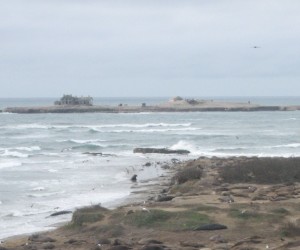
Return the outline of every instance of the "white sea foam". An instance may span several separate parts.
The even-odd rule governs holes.
[[[38,151],[42,149],[38,146],[32,146],[28,147],[18,147],[14,149],[25,151],[30,151],[28,152],[34,151]]]
[[[192,125],[191,123],[155,123],[137,124],[131,124],[127,123],[125,124],[111,124],[103,125],[93,126],[96,128],[108,128],[125,127],[139,128],[156,127],[188,127]]]
[[[1,155],[3,156],[7,156],[19,158],[26,158],[30,155],[26,154],[20,152],[14,151],[5,150],[5,152]]]
[[[197,153],[197,151],[198,151],[196,146],[195,146],[193,142],[182,140],[179,141],[175,144],[170,147],[170,149],[175,150],[187,150],[191,152],[193,154]]]
[[[17,167],[21,166],[22,164],[21,162],[13,161],[8,161],[6,162],[0,162],[0,169],[6,168]]]
[[[18,210],[13,210],[13,211],[5,216],[6,217],[19,217],[24,216],[24,213]]]
[[[36,123],[32,123],[28,124],[23,124],[13,125],[9,125],[1,126],[1,128],[10,129],[47,129],[50,127],[47,125],[40,124]]]
[[[58,172],[58,170],[54,169],[48,169],[48,172],[53,173]]]
[[[191,128],[186,127],[188,128],[174,128],[156,129],[124,129],[118,130],[120,129],[110,130],[102,130],[94,129],[92,130],[96,132],[107,133],[156,133],[173,132],[179,132],[196,131],[202,129],[200,128],[195,128],[189,127]]]
[[[58,142],[71,142],[81,144],[91,143],[98,142],[105,142],[108,140],[94,139],[87,140],[73,139],[69,139],[65,140],[55,140]]]
[[[300,147],[300,143],[290,143],[292,144],[287,144],[279,145],[271,146],[271,148],[299,148]]]
[[[31,190],[33,191],[41,191],[45,190],[45,187],[39,186],[40,187],[36,187]]]

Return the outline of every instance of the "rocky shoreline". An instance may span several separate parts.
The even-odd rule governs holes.
[[[254,157],[208,158],[202,157],[182,163],[177,162],[173,165],[163,166],[171,172],[166,176],[162,176],[159,184],[151,185],[145,190],[137,194],[139,198],[132,196],[130,202],[113,210],[109,210],[100,206],[87,207],[75,211],[71,222],[64,226],[54,231],[15,238],[1,244],[0,249],[83,249],[124,250],[128,249],[147,250],[179,249],[186,250],[200,249],[205,250],[238,249],[300,249],[300,158],[260,158]]]

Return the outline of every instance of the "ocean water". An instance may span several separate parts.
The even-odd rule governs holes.
[[[71,215],[49,217],[51,213],[63,210],[73,210],[78,207],[100,203],[105,206],[112,207],[128,197],[133,187],[130,178],[133,174],[138,174],[138,186],[142,182],[158,178],[163,172],[156,162],[168,162],[173,158],[184,160],[201,156],[281,156],[285,157],[300,156],[300,111],[291,112],[207,112],[167,113],[111,114],[18,114],[0,113],[0,239],[13,235],[51,229],[55,223],[69,220]],[[133,153],[134,147],[166,147],[172,149],[187,149],[192,153],[188,156],[168,155],[142,155]],[[0,107],[27,105],[50,105],[54,99],[48,99],[0,99]],[[104,99],[99,98],[96,103],[114,105],[119,103],[138,104],[142,102],[153,103],[164,102],[163,98]],[[300,98],[282,98],[258,98],[257,103],[275,105],[300,104]],[[88,154],[92,152],[104,154],[101,157]],[[152,162],[152,167],[144,167],[145,162]],[[244,101],[244,99],[234,98],[230,100]]]

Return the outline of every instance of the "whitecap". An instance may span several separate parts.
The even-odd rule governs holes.
[[[110,130],[106,131],[102,130],[103,131],[98,130],[96,131],[103,133],[154,133],[175,132],[180,132],[196,131],[202,129],[200,128],[166,128],[164,129],[140,129],[134,130],[136,129],[131,129],[117,130],[119,129],[114,130]]]
[[[5,150],[5,152],[1,155],[4,156],[9,156],[19,158],[28,158],[29,155],[27,154],[22,153],[14,151]]]
[[[22,212],[18,210],[15,210],[10,213],[4,216],[7,217],[19,217],[24,216],[24,212],[23,214]]]
[[[60,194],[62,194],[65,192],[63,191],[59,192],[55,192],[47,193],[40,193],[28,194],[27,196],[31,198],[38,198],[47,197],[56,196]]]
[[[193,142],[182,140],[179,141],[175,144],[170,147],[170,149],[175,150],[187,150],[191,152],[192,153],[196,153],[197,151],[197,149]]]
[[[38,146],[32,146],[30,147],[18,147],[15,149],[19,150],[32,152],[30,151],[38,151],[42,149]]]
[[[53,173],[58,172],[58,170],[52,169],[48,169],[48,172]]]
[[[36,187],[31,190],[33,191],[41,191],[45,190],[45,187]]]
[[[17,167],[21,166],[23,164],[20,162],[13,161],[9,161],[7,162],[0,162],[0,169],[6,168]]]
[[[70,142],[80,144],[92,143],[101,142],[106,142],[106,140],[95,139],[93,140],[86,140],[74,139],[70,139],[68,140],[55,140],[58,142]]]
[[[49,127],[49,126],[41,124],[35,123],[30,123],[32,124],[27,124],[11,125],[1,126],[2,128],[11,129],[20,129],[18,130],[27,129],[48,129]]]
[[[124,124],[112,124],[102,125],[94,126],[94,128],[107,128],[124,127],[140,128],[155,127],[188,127],[192,125],[191,123],[154,123],[138,124],[134,124],[126,123]]]
[[[289,144],[278,145],[272,146],[269,148],[296,148],[300,147],[300,143],[291,143]]]

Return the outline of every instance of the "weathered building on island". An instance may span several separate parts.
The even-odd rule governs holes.
[[[92,106],[93,104],[93,98],[89,96],[87,97],[80,97],[69,95],[63,95],[63,97],[59,100],[54,102],[55,105],[79,105]]]

